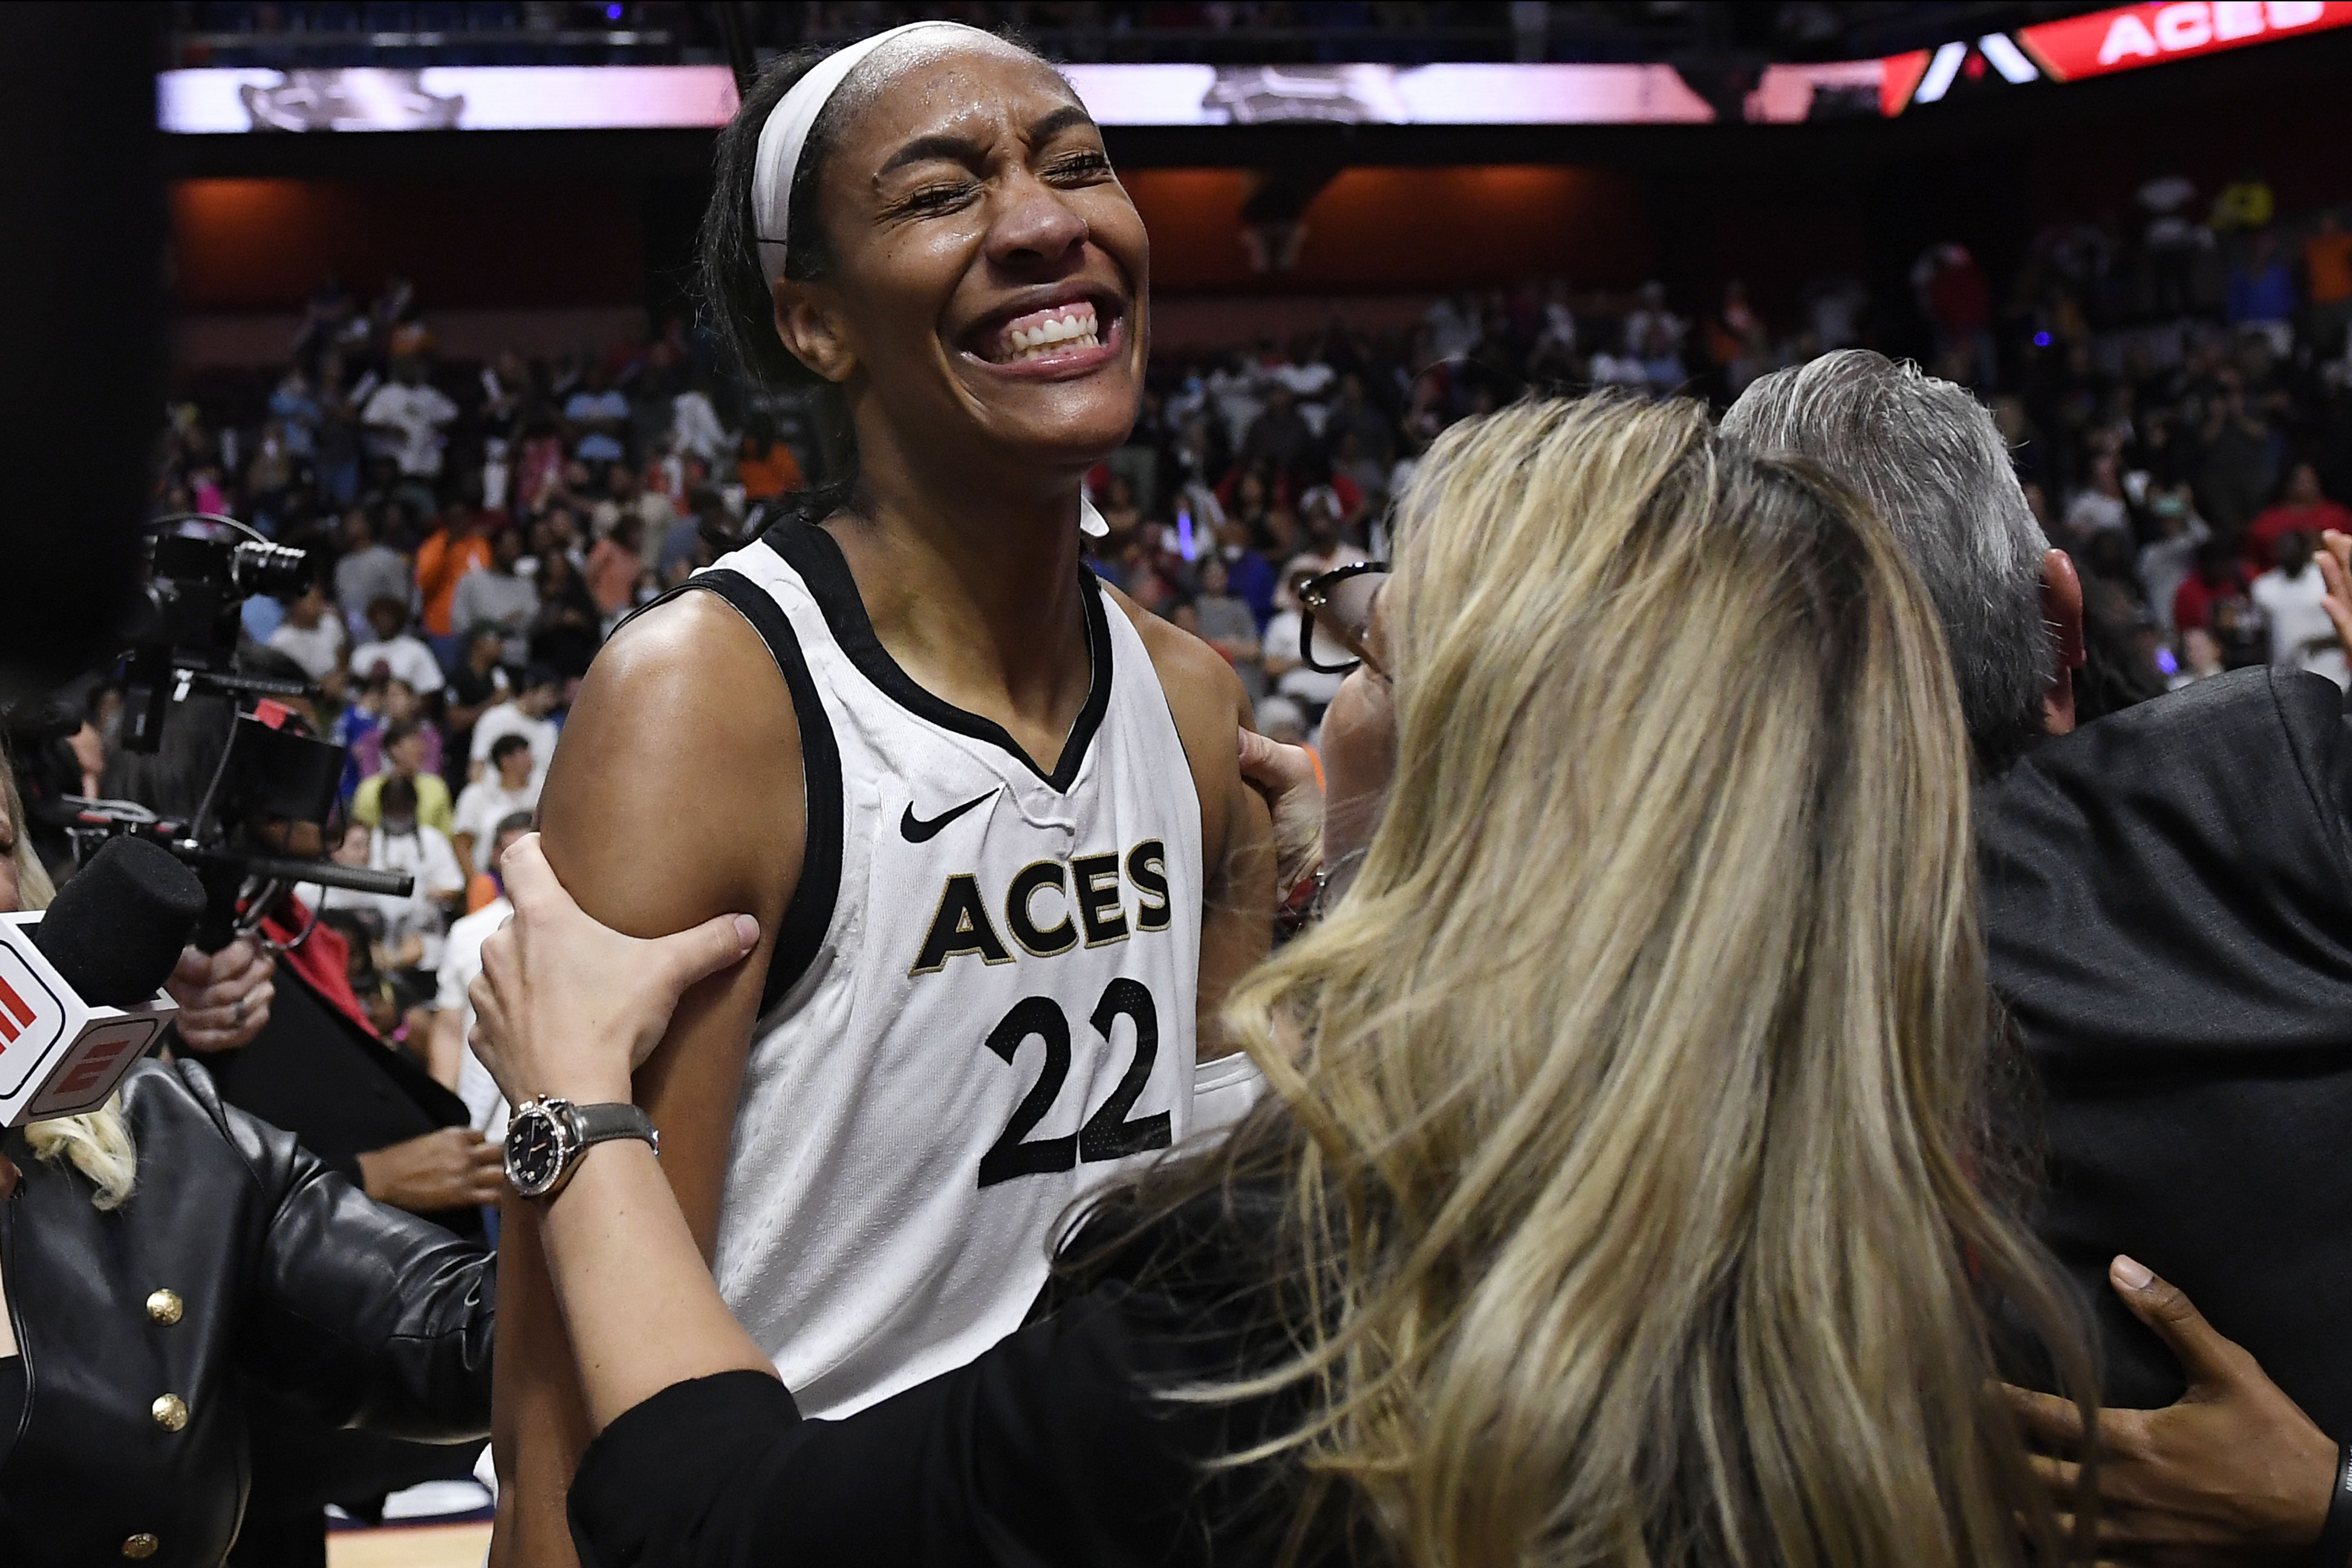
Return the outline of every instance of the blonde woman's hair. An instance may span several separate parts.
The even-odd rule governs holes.
[[[116,1097],[96,1112],[29,1123],[24,1131],[34,1155],[46,1162],[68,1161],[94,1184],[93,1205],[102,1211],[116,1209],[132,1194],[138,1168],[135,1145]],[[0,748],[0,805],[14,835],[13,861],[20,910],[44,910],[55,897],[55,886],[32,843],[16,782],[13,763],[4,748]]]
[[[1304,1552],[1337,1507],[1412,1568],[1702,1564],[1940,1568],[2065,1560],[2071,1553],[1992,1384],[1991,1306],[2017,1309],[2076,1388],[2090,1387],[2079,1327],[2042,1253],[1980,1195],[1970,1168],[1991,1011],[1975,909],[1968,747],[1932,605],[1884,524],[1802,460],[1758,457],[1717,435],[1696,403],[1534,401],[1447,432],[1404,495],[1384,616],[1394,675],[1398,760],[1385,811],[1354,887],[1328,918],[1241,984],[1227,1016],[1280,1100],[1235,1140],[1225,1181],[1271,1142],[1281,1176],[1287,1363],[1212,1396],[1304,1395],[1305,1418],[1234,1460],[1286,1459],[1307,1489],[1290,1546]]]

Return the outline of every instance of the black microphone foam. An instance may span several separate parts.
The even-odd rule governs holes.
[[[191,870],[163,847],[140,838],[113,838],[64,886],[31,933],[35,943],[84,1003],[127,1008],[149,1000],[168,978],[206,904],[203,885]]]

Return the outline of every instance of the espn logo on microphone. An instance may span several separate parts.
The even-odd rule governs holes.
[[[32,941],[38,914],[0,915],[0,1128],[81,1112],[100,1106],[176,1015],[176,1005],[162,993],[131,1009],[98,1006],[79,998]]]
[[[0,1096],[14,1094],[58,1042],[63,1031],[67,1009],[58,992],[38,974],[13,945],[0,940]]]
[[[5,979],[0,979],[0,1047],[14,1043],[36,1019],[32,1010]]]

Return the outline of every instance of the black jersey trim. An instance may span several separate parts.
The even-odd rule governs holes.
[[[1079,568],[1090,655],[1090,679],[1087,698],[1051,772],[1040,766],[999,723],[952,705],[920,686],[900,668],[877,638],[838,542],[815,524],[790,520],[767,530],[760,540],[801,574],[845,654],[884,694],[912,713],[940,727],[996,746],[1014,757],[1056,792],[1066,792],[1076,777],[1108,709],[1113,679],[1113,654],[1100,585],[1093,571]]]
[[[808,972],[818,954],[835,912],[843,869],[844,807],[843,773],[838,742],[791,623],[770,594],[731,568],[701,571],[653,603],[664,603],[693,589],[707,590],[722,598],[744,617],[767,646],[787,684],[798,724],[804,776],[805,839],[799,881],[780,923],[762,992],[761,1015],[772,1012]]]

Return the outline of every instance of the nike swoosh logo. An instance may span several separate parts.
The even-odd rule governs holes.
[[[902,836],[909,843],[923,843],[934,837],[950,823],[994,797],[997,792],[993,790],[958,805],[933,818],[924,819],[917,816],[910,803],[906,809],[900,826]]]

